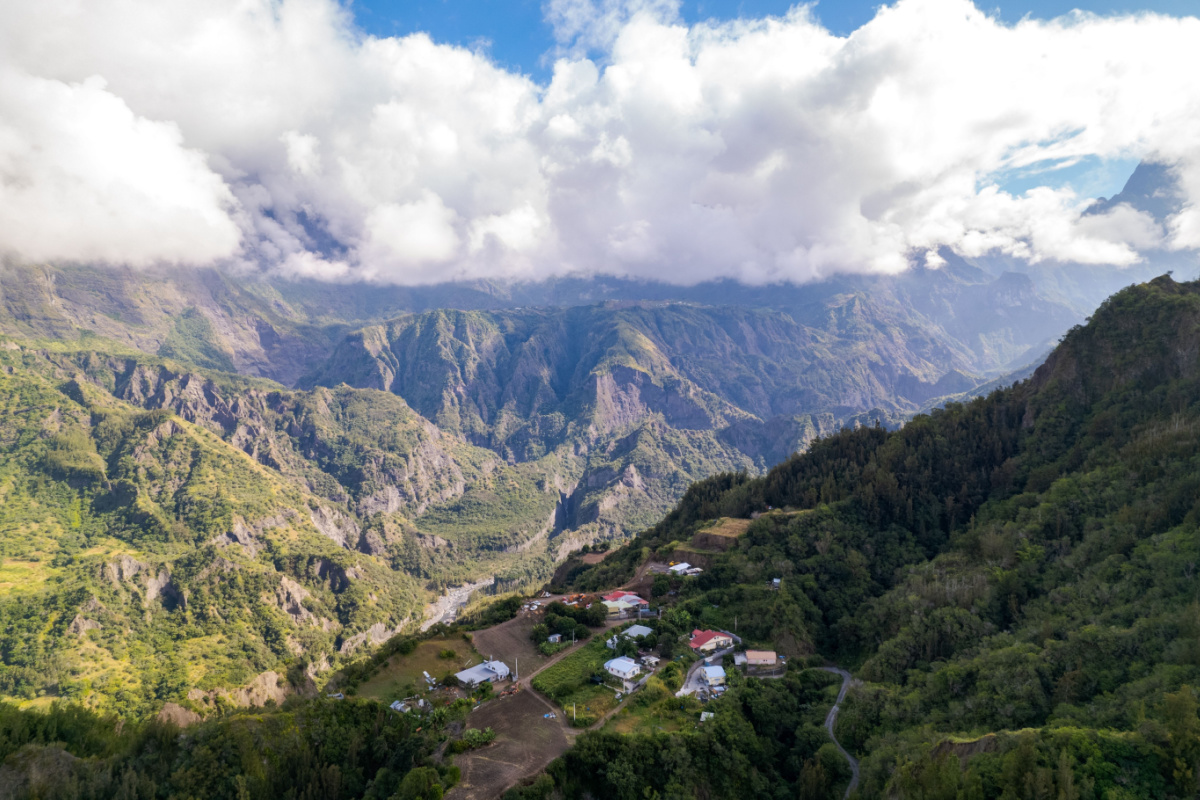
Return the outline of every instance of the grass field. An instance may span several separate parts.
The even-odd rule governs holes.
[[[564,696],[561,705],[566,722],[574,727],[588,727],[618,705],[613,688],[589,683]]]
[[[0,596],[36,591],[42,589],[42,584],[58,572],[50,566],[49,561],[31,561],[12,559],[6,559],[0,566]]]
[[[597,636],[590,642],[551,666],[534,678],[533,687],[549,697],[563,709],[569,723],[571,708],[574,703],[576,719],[573,724],[581,727],[589,725],[616,705],[614,688],[592,683],[590,678],[596,673],[603,670],[604,663],[615,655],[606,648],[602,636]]]
[[[647,707],[625,707],[608,721],[603,729],[608,732],[613,732],[622,734],[689,731],[693,730],[699,722],[699,711],[681,710],[676,707],[669,708],[658,704]]]
[[[359,696],[385,702],[426,692],[423,672],[427,671],[430,675],[439,680],[448,672],[458,672],[483,660],[470,643],[459,637],[429,639],[420,643],[412,653],[406,656],[398,654],[392,656],[377,673],[361,684],[357,691]],[[441,658],[442,650],[454,650],[454,658]]]

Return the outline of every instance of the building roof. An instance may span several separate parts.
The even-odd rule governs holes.
[[[471,684],[507,677],[510,669],[501,661],[487,661],[481,664],[471,667],[456,674],[456,678],[461,682]]]
[[[777,656],[775,651],[768,651],[746,650],[746,661],[751,665],[773,664],[777,661]]]
[[[680,573],[685,571],[691,568],[690,564],[686,562],[682,562],[680,563],[669,567],[669,570],[676,573]]]
[[[641,667],[635,661],[627,657],[622,656],[607,661],[604,666],[606,670],[613,674],[619,675],[623,677],[634,675],[641,671]]]
[[[701,668],[705,676],[706,680],[710,681],[717,678],[725,678],[726,673],[722,666],[716,665],[712,666],[706,666]]]
[[[622,633],[623,636],[634,638],[649,636],[655,632],[651,629],[642,625],[633,625]]]
[[[714,639],[719,638],[730,639],[729,635],[724,633],[708,630],[702,631],[698,629],[693,631],[691,640],[689,644],[694,650],[704,646]]]
[[[607,601],[618,601],[622,600],[637,604],[648,604],[648,602],[635,593],[621,590],[618,590],[602,596],[602,600]]]

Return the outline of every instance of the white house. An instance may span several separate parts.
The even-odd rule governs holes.
[[[549,635],[547,641],[553,644],[560,643],[562,639],[561,634],[555,634]]]
[[[713,666],[706,666],[701,668],[703,679],[707,686],[712,687],[722,686],[725,684],[726,676],[724,669],[720,666],[715,665]]]
[[[604,666],[608,673],[625,681],[632,681],[641,671],[641,667],[633,659],[626,657],[619,657],[607,661]]]
[[[686,562],[682,562],[669,567],[669,571],[678,576],[685,574],[688,570],[692,568],[690,564]]]
[[[487,661],[483,663],[459,672],[455,676],[463,686],[473,688],[485,682],[492,682],[508,678],[510,673],[509,668],[501,661]]]

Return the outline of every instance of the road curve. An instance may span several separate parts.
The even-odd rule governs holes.
[[[820,670],[839,675],[842,679],[842,685],[834,705],[828,713],[824,725],[836,747],[850,765],[852,777],[844,795],[844,800],[849,797],[858,784],[859,780],[859,763],[841,744],[834,733],[834,729],[841,704],[847,692],[852,676],[848,671],[834,667],[819,667]]]

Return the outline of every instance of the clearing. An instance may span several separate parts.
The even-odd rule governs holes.
[[[560,719],[545,719],[542,715],[556,710],[531,690],[525,689],[514,695],[490,701],[468,715],[467,727],[479,729],[490,727],[498,734],[495,742],[485,747],[456,756],[453,761],[462,771],[461,781],[447,794],[447,800],[491,800],[519,782],[537,774],[553,759],[565,752],[568,744]]]
[[[395,654],[373,675],[359,686],[357,692],[359,696],[385,702],[419,694],[426,694],[423,672],[427,672],[439,681],[448,673],[458,672],[483,660],[470,643],[460,637],[440,637],[421,642],[412,653],[407,655]],[[453,650],[454,658],[441,658],[443,650]]]
[[[543,615],[520,611],[517,617],[493,627],[473,632],[472,642],[477,652],[484,657],[501,660],[513,670],[519,657],[519,672],[523,675],[530,675],[548,662],[550,658],[539,653],[530,637],[532,629],[541,619]]]
[[[738,537],[745,533],[752,523],[751,519],[731,518],[725,517],[717,520],[710,526],[697,530],[692,537],[692,546],[702,550],[726,551],[736,544]]]

